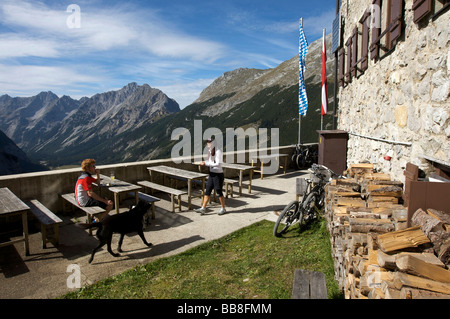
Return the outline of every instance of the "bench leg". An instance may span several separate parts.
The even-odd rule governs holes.
[[[155,219],[155,203],[153,202],[151,203],[152,215],[152,219]]]
[[[175,213],[175,205],[174,198],[174,194],[169,195],[171,196],[172,210],[173,213]]]
[[[178,204],[179,212],[181,212],[181,195],[176,196],[178,197]]]
[[[46,226],[45,224],[41,223],[41,229],[42,241],[42,245],[43,249],[44,249],[48,248],[46,246],[47,241]]]
[[[54,245],[57,246],[59,245],[59,226],[58,224],[54,224]]]
[[[87,214],[87,218],[88,224],[91,224],[93,221],[93,219],[91,215],[89,214]],[[89,235],[92,236],[92,228],[89,228]]]

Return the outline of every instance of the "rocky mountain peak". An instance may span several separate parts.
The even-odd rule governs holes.
[[[282,63],[275,68],[263,70],[257,69],[249,69],[241,68],[231,71],[225,73],[214,81],[210,86],[204,89],[200,96],[194,103],[202,103],[216,97],[228,95],[230,96],[213,105],[211,105],[203,111],[202,115],[212,116],[220,114],[231,109],[240,103],[249,99],[259,92],[269,87],[278,86],[281,88],[289,87],[298,83],[298,55],[291,59]],[[309,79],[313,84],[321,82],[322,54],[322,44],[323,40],[319,39],[310,44],[308,48],[308,53],[306,57],[306,79]],[[334,57],[331,53],[331,46],[332,34],[326,35],[327,51],[327,63],[328,73],[332,74],[334,63]]]

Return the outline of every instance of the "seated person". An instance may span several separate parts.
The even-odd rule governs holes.
[[[92,183],[100,180],[100,171],[95,167],[96,161],[93,159],[85,159],[81,165],[83,172],[77,181],[75,189],[75,197],[77,202],[79,206],[84,207],[99,206],[106,210],[101,214],[98,219],[96,217],[96,221],[102,220],[113,208],[113,203],[111,200],[105,199],[96,194],[92,189]],[[97,179],[91,176],[96,173]]]

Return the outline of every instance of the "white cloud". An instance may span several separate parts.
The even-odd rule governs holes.
[[[67,18],[72,14],[65,11],[52,9],[39,2],[13,1],[0,5],[0,16],[2,23],[17,28],[19,34],[23,33],[59,43],[59,50],[65,53],[82,54],[112,50],[123,49],[129,51],[150,53],[157,56],[183,58],[213,62],[219,58],[224,47],[222,44],[186,34],[169,23],[158,17],[155,13],[148,11],[143,12],[137,8],[133,10],[126,6],[104,7],[95,8],[80,6],[81,11],[80,28],[69,29],[66,23]]]
[[[101,76],[95,76],[88,74],[84,74],[78,71],[76,67],[72,69],[67,67],[45,66],[19,65],[8,65],[0,64],[0,74],[8,76],[0,76],[0,86],[4,92],[15,95],[30,95],[29,91],[37,93],[50,90],[58,91],[58,89],[79,87],[92,84],[100,83],[106,79]]]
[[[1,11],[2,23],[6,25],[23,27],[38,31],[44,31],[60,32],[66,27],[66,19],[68,14],[63,11],[50,10],[47,6],[37,1],[33,3],[19,0],[10,1],[6,0],[0,7]]]
[[[54,41],[42,39],[30,38],[22,35],[10,34],[4,34],[0,36],[0,58],[23,57],[31,56],[44,57],[56,57],[61,56],[57,48],[58,44]]]
[[[176,100],[179,104],[181,109],[193,103],[199,97],[201,92],[216,79],[198,79],[198,80],[186,82],[179,82],[168,85],[157,86],[157,88],[163,91],[167,96]]]

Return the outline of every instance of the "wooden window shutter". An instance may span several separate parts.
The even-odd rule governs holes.
[[[338,53],[338,79],[339,87],[343,87],[345,83],[344,74],[345,76],[345,52],[344,48],[341,48]]]
[[[351,43],[352,54],[351,55],[351,75],[352,77],[356,77],[357,73],[357,69],[358,59],[357,61],[358,55],[358,29],[356,26],[353,30],[353,32],[351,38],[352,38]]]
[[[369,37],[369,27],[370,11],[366,11],[366,12],[361,19],[360,22],[362,25],[362,39],[361,46],[362,44],[361,51],[361,71],[363,72],[368,69],[368,59]]]
[[[380,30],[381,29],[376,26],[372,26],[371,33],[371,44],[369,49],[370,51],[370,59],[374,60],[378,58],[379,56],[379,42]],[[381,9],[381,0],[373,0],[373,5],[377,5],[379,9],[380,7]],[[381,16],[380,19],[379,21],[381,21]]]
[[[390,0],[390,12],[389,35],[387,41],[388,49],[392,49],[395,45],[395,41],[399,38],[402,32],[402,28],[403,6],[403,0]]]
[[[346,65],[345,82],[347,83],[351,83],[352,81],[351,64],[352,66],[352,37],[349,37],[345,45],[346,45],[346,49],[347,57]]]
[[[417,23],[430,13],[432,10],[432,0],[414,0],[412,8],[414,12],[414,22]]]

